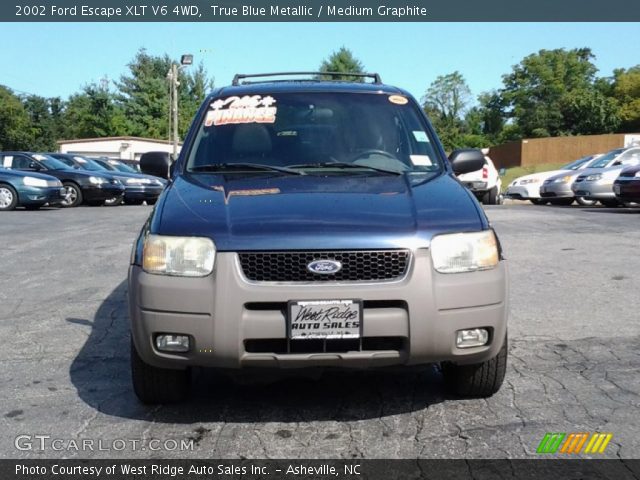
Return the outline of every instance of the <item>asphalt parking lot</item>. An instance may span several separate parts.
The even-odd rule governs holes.
[[[364,372],[328,372],[319,378],[256,376],[232,378],[213,372],[197,372],[192,399],[187,404],[148,408],[138,403],[130,387],[126,297],[126,276],[131,244],[151,207],[86,208],[11,212],[0,214],[0,337],[2,341],[0,379],[0,456],[7,458],[81,457],[316,458],[450,458],[532,458],[545,432],[612,432],[614,437],[603,457],[640,458],[640,375],[640,324],[638,320],[640,209],[564,208],[513,204],[486,208],[509,258],[511,275],[510,364],[503,390],[488,400],[461,400],[446,395],[437,369],[432,367]],[[18,435],[50,435],[64,447],[70,440],[91,439],[112,450],[39,449],[19,450],[14,446]],[[164,444],[165,450],[119,449],[116,439],[193,441],[193,450],[177,451],[172,443]]]

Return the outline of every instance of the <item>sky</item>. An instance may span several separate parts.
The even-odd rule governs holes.
[[[501,77],[525,56],[542,49],[591,47],[600,76],[610,76],[615,68],[626,68],[640,64],[640,50],[634,47],[640,40],[640,23],[236,23],[3,23],[1,29],[3,38],[12,40],[0,42],[0,83],[16,91],[49,97],[56,96],[66,98],[87,83],[95,82],[106,76],[114,81],[127,71],[127,66],[139,48],[144,47],[152,54],[168,54],[175,58],[184,53],[192,53],[196,63],[202,62],[218,87],[229,84],[235,73],[260,73],[279,71],[317,70],[322,60],[342,46],[349,48],[364,64],[367,71],[378,72],[385,83],[402,87],[420,99],[434,78],[457,70],[463,74],[474,96],[501,86]]]

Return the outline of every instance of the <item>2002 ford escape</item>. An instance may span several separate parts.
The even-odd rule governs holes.
[[[171,166],[167,155],[152,151],[141,158],[142,171],[171,179],[133,248],[129,278],[133,382],[136,395],[145,403],[178,401],[188,393],[190,367],[246,368],[251,367],[371,367],[441,362],[445,382],[459,395],[488,396],[500,389],[506,368],[507,270],[497,237],[473,196],[453,175],[481,169],[484,159],[480,151],[460,150],[446,156],[425,114],[408,92],[381,83],[378,75],[362,75],[371,82],[303,80],[256,81],[254,76],[238,75],[231,86],[215,90],[200,108],[177,161]]]

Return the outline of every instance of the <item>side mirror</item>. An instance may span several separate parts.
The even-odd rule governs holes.
[[[458,175],[475,171],[482,169],[485,163],[484,154],[478,149],[457,149],[450,154],[449,158],[454,174]]]
[[[170,179],[170,173],[171,161],[170,154],[166,152],[154,151],[156,152],[148,152],[143,154],[140,159],[140,168],[142,173],[166,179]]]
[[[38,171],[39,170],[43,169],[42,168],[37,162],[31,162],[29,165],[29,169]]]

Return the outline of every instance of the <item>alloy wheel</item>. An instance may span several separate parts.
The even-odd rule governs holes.
[[[8,208],[12,203],[14,199],[13,194],[10,190],[4,187],[0,187],[0,208]]]
[[[77,192],[75,188],[70,186],[66,186],[64,187],[65,191],[65,200],[63,200],[62,204],[66,206],[72,205],[76,202],[78,197]]]

